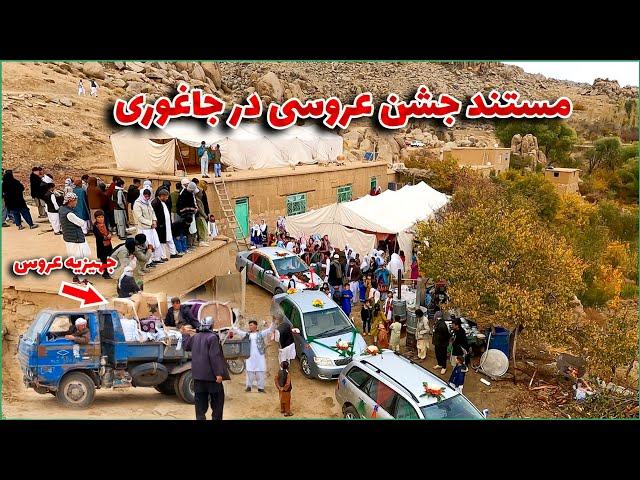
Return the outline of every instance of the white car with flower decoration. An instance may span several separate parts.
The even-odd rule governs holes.
[[[367,347],[346,366],[340,375],[336,387],[335,396],[346,419],[373,418],[414,420],[427,419],[484,419],[489,414],[488,409],[481,412],[463,395],[443,380],[416,363],[388,349],[380,349],[372,345]]]
[[[308,378],[316,378],[326,380],[337,379],[343,368],[350,363],[353,357],[366,348],[366,343],[352,322],[335,302],[319,291],[306,290],[290,294],[281,294],[273,296],[272,315],[280,321],[288,322],[291,326],[296,349],[296,355],[300,362],[302,373]]]
[[[247,267],[247,282],[255,283],[275,295],[286,292],[291,279],[295,284],[295,291],[309,290],[317,290],[321,286],[322,280],[299,256],[283,248],[275,247],[262,247],[251,250],[239,252],[236,257],[236,267],[238,272]]]

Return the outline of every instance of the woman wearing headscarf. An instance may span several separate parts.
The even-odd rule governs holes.
[[[76,199],[74,211],[74,214],[85,222],[82,228],[83,234],[88,235],[90,231],[91,222],[90,221],[90,211],[88,205],[87,195],[85,190],[83,187],[83,180],[79,178],[74,181],[75,186],[72,192],[76,195]]]
[[[196,192],[197,188],[196,184],[185,179],[183,179],[182,184],[184,188],[181,191],[178,198],[177,212],[184,222],[189,236],[189,246],[193,246],[194,242],[193,239],[193,235],[190,231],[190,227],[194,221],[194,217],[197,212],[196,200],[194,194]]]
[[[157,224],[157,219],[151,203],[152,192],[148,187],[144,187],[141,191],[139,197],[134,204],[133,213],[138,225],[139,232],[145,235],[148,243],[153,247],[153,251],[151,259],[152,264],[162,263],[166,260],[162,259],[163,250],[156,230]]]
[[[262,219],[260,224],[261,238],[262,245],[266,245],[267,244],[268,232],[268,228],[266,223],[264,219]]]
[[[393,253],[387,267],[388,270],[395,279],[399,278],[398,277],[398,270],[404,273],[404,264],[401,258],[398,253]]]
[[[129,298],[133,294],[141,291],[141,289],[136,282],[133,276],[133,268],[127,265],[118,280],[117,289],[117,293],[119,298]]]
[[[418,264],[417,257],[414,253],[412,256],[412,260],[410,277],[413,281],[414,286],[416,285],[418,276],[419,276],[419,269]]]

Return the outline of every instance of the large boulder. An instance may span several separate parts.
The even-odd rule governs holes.
[[[520,155],[521,153],[522,137],[520,134],[516,134],[512,137],[511,144],[511,153],[513,154]]]
[[[201,82],[205,82],[207,78],[203,69],[199,64],[194,64],[193,69],[191,72],[191,78],[197,80]]]
[[[89,78],[98,79],[104,80],[106,78],[103,66],[97,62],[88,62],[83,64],[82,69],[83,73]]]
[[[255,87],[260,96],[268,96],[279,103],[283,100],[284,90],[282,84],[276,74],[272,72],[269,72],[264,75],[256,82]]]
[[[116,78],[111,81],[111,85],[114,87],[118,88],[122,88],[126,87],[126,81],[120,78]]]
[[[349,148],[356,149],[358,148],[362,139],[362,133],[355,130],[353,130],[348,132],[343,135],[343,140]]]
[[[125,65],[127,69],[132,71],[136,73],[140,73],[144,71],[145,67],[144,63],[140,62],[125,62]]]
[[[190,68],[190,63],[188,62],[174,62],[174,64],[177,70],[180,71],[188,71]]]
[[[125,72],[120,78],[126,82],[131,82],[142,81],[143,77],[143,75],[139,73],[129,72]]]
[[[202,62],[201,67],[203,70],[206,77],[212,80],[216,88],[220,88],[222,83],[222,79],[220,69],[217,63],[213,62]]]
[[[153,87],[147,83],[143,82],[132,81],[127,83],[126,92],[134,95],[140,93],[153,93]]]

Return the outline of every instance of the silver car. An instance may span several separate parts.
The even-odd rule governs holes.
[[[444,381],[421,366],[390,350],[382,350],[380,354],[373,356],[358,356],[343,370],[339,376],[335,392],[335,397],[342,409],[344,418],[351,419],[368,418],[416,420],[425,419],[483,419],[487,417],[488,409],[481,412],[462,394],[452,388]],[[434,397],[424,395],[423,381],[436,388],[444,387],[443,398],[440,402]]]
[[[299,331],[294,337],[296,349],[296,354],[299,359],[302,372],[306,378],[317,378],[323,380],[335,380],[346,365],[350,363],[351,357],[341,355],[334,350],[337,342],[341,340],[353,343],[353,352],[360,353],[367,347],[364,339],[357,331],[356,327],[337,304],[321,292],[315,292],[307,290],[293,294],[283,294],[274,296],[272,303],[272,315],[277,318],[281,318]],[[312,305],[316,299],[320,299],[323,304],[320,308]]]
[[[247,268],[247,282],[253,282],[275,295],[287,291],[289,279],[291,273],[296,284],[296,290],[319,289],[323,280],[314,272],[312,276],[309,267],[299,256],[283,248],[275,247],[262,247],[256,249],[240,252],[236,255],[236,267],[239,272],[245,267]]]

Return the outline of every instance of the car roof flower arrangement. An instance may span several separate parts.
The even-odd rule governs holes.
[[[423,382],[424,393],[419,396],[422,397],[427,396],[436,398],[438,402],[444,399],[444,391],[445,387],[436,388],[434,387],[430,387],[427,382]]]
[[[372,356],[381,355],[382,353],[379,348],[375,345],[369,345],[361,354],[361,355],[366,356]]]
[[[312,302],[312,306],[317,307],[315,308],[320,308],[324,307],[324,302],[320,299],[314,299]]]
[[[297,289],[292,287],[287,290],[287,294],[293,294],[297,293]]]

